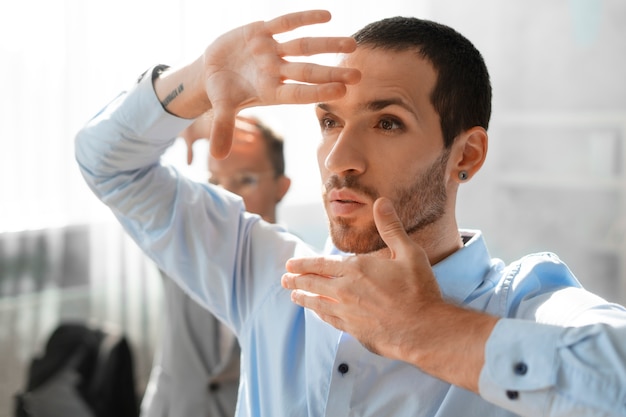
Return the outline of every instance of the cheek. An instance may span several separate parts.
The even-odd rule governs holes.
[[[244,202],[246,207],[246,210],[253,213],[262,214],[265,206],[263,203],[264,197],[262,193],[256,193],[256,194],[248,196],[244,198]]]
[[[276,206],[277,202],[277,192],[276,188],[267,186],[268,187],[261,187],[255,191],[258,191],[245,198],[246,207],[247,211],[259,214],[263,216],[270,215]]]
[[[394,188],[410,182],[414,177],[417,170],[415,167],[416,163],[414,158],[407,158],[406,154],[394,154],[387,152],[376,152],[369,158],[368,172],[372,179],[381,186],[389,188]]]

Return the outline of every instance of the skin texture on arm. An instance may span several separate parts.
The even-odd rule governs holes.
[[[255,106],[282,104],[304,104],[337,98],[345,94],[347,84],[358,82],[360,76],[358,71],[350,68],[339,68],[284,60],[284,56],[308,56],[324,53],[350,53],[356,48],[354,39],[347,37],[312,37],[295,39],[281,43],[274,40],[273,35],[290,31],[302,26],[326,22],[331,19],[328,11],[315,10],[289,14],[264,22],[255,22],[230,31],[218,38],[206,48],[205,53],[189,65],[163,73],[155,82],[155,88],[158,98],[169,112],[184,118],[195,118],[212,109],[211,154],[218,159],[228,155],[237,113],[243,109]],[[296,83],[284,83],[287,79]]]
[[[425,252],[408,237],[389,199],[381,198],[374,204],[374,218],[380,235],[389,248],[387,257],[381,254],[352,256],[342,259],[325,257],[292,259],[287,264],[288,273],[282,277],[282,286],[292,290],[292,300],[299,305],[313,310],[326,322],[352,335],[371,351],[386,357],[405,361],[436,377],[477,393],[479,376],[484,363],[485,343],[499,318],[463,308],[444,302]]]

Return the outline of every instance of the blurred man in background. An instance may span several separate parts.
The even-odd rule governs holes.
[[[235,335],[214,316],[191,298],[162,271],[164,285],[165,311],[162,336],[141,408],[141,417],[190,416],[225,417],[234,415],[239,385],[240,351]],[[291,181],[285,174],[283,139],[257,119],[238,116],[233,137],[233,147],[228,158],[219,160],[209,156],[209,181],[243,198],[247,211],[258,215],[271,224],[276,222],[276,207],[289,189]],[[211,119],[204,115],[181,133],[188,147],[187,163],[193,160],[193,142],[209,136]]]

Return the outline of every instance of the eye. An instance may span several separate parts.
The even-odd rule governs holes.
[[[252,174],[242,174],[237,180],[238,185],[243,186],[249,186],[256,185],[258,182],[258,177]]]
[[[321,129],[323,130],[327,130],[335,128],[337,124],[335,120],[329,117],[321,117],[319,121]]]
[[[385,131],[389,131],[400,130],[404,129],[404,125],[400,120],[393,118],[382,118],[378,123],[378,127],[383,130]]]

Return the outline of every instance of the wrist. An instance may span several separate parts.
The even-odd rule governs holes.
[[[498,320],[497,317],[447,303],[431,304],[419,314],[420,319],[416,321],[413,343],[405,353],[410,362],[425,372],[445,381],[477,393],[479,377],[485,361],[485,345]]]
[[[194,119],[207,111],[212,107],[209,99],[206,94],[202,80],[202,72],[197,70],[197,62],[192,63],[194,64],[176,69],[172,69],[166,66],[158,66],[154,68],[152,73],[155,92],[159,100],[166,111],[181,118]]]

